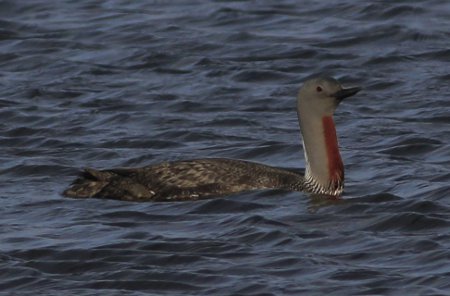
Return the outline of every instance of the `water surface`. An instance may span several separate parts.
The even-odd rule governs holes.
[[[450,295],[450,214],[450,128],[449,74],[450,4],[446,1],[235,1],[42,1],[9,1],[0,2],[0,203],[0,290],[8,294],[77,295],[346,295]],[[163,161],[205,157],[226,157],[244,159],[287,168],[303,168],[304,163],[295,108],[296,90],[306,78],[321,74],[332,75],[348,85],[361,85],[364,91],[340,105],[335,117],[346,170],[346,190],[343,201],[316,200],[303,193],[269,191],[246,193],[212,200],[178,203],[134,203],[106,200],[72,200],[59,195],[82,167],[107,168],[121,166],[141,166]]]

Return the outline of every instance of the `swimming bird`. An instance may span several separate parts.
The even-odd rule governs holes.
[[[120,168],[105,170],[85,169],[69,188],[62,193],[66,196],[77,198],[105,198],[132,201],[169,201],[194,200],[227,195],[245,191],[267,189],[278,189],[292,191],[304,191],[314,194],[335,197],[341,196],[344,188],[344,166],[340,155],[333,115],[337,107],[343,99],[351,96],[360,91],[360,87],[343,88],[338,81],[330,77],[321,77],[307,80],[300,89],[297,98],[297,111],[302,138],[306,163],[305,174],[300,174],[295,172],[266,165],[247,161],[221,158],[210,158],[161,163],[138,168]]]

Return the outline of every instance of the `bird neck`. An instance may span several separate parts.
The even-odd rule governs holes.
[[[319,117],[309,113],[303,112],[299,108],[299,117],[300,127],[303,138],[303,144],[306,162],[305,182],[306,188],[315,193],[336,196],[340,196],[343,190],[344,180],[344,166],[340,155],[338,143],[334,121],[332,115]]]

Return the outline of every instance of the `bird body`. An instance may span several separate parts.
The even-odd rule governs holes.
[[[146,200],[159,201],[194,200],[246,191],[261,189],[280,189],[300,191],[304,180],[302,175],[292,172],[257,163],[239,160],[219,158],[207,158],[173,162],[167,162],[135,169],[116,169],[100,171],[91,169],[86,169],[75,183],[64,194],[73,197],[94,197],[142,201]]]

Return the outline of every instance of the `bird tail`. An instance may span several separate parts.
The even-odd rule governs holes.
[[[100,171],[92,169],[87,168],[82,171],[77,179],[71,184],[69,188],[62,193],[67,197],[78,198],[89,198],[93,197],[100,192],[109,184],[111,179],[115,174],[111,172],[104,171]]]

